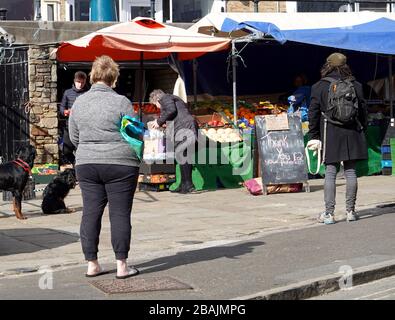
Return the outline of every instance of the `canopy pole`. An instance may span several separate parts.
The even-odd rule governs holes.
[[[393,127],[395,126],[394,119],[393,100],[393,90],[394,86],[393,77],[393,66],[392,57],[390,54],[389,58],[388,63],[389,61],[389,90],[390,108],[391,126]]]
[[[232,53],[231,51],[232,59],[232,67],[233,95],[233,108],[234,124],[237,125],[237,95],[236,88],[237,90],[236,79],[236,70],[237,64],[236,47],[235,40],[232,40]]]
[[[145,89],[144,86],[145,86],[145,82],[143,78],[143,67],[144,53],[142,50],[140,53],[139,76],[139,116],[139,120],[142,121],[142,116],[143,98],[143,93]]]
[[[193,103],[195,110],[197,107],[197,70],[198,64],[196,59],[193,59],[193,87],[194,103]]]

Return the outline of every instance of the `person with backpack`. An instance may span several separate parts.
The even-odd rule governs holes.
[[[336,185],[336,177],[339,166],[343,163],[346,182],[346,211],[347,221],[355,221],[359,218],[355,211],[355,207],[357,195],[357,187],[356,164],[358,160],[364,160],[368,158],[367,145],[365,135],[365,131],[367,127],[367,110],[363,94],[362,85],[356,81],[347,62],[346,56],[340,53],[333,53],[327,59],[321,70],[322,79],[313,86],[309,111],[309,140],[307,147],[311,150],[322,151],[322,158],[326,168],[324,188],[325,211],[319,214],[317,222],[328,224],[335,223],[334,215],[335,209]]]

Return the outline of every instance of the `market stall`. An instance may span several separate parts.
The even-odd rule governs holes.
[[[322,64],[324,57],[333,52],[333,48],[347,50],[347,55],[359,55],[357,61],[361,64],[352,70],[365,69],[365,74],[369,70],[371,78],[365,80],[376,80],[379,76],[378,66],[384,61],[387,70],[385,75],[380,76],[390,78],[388,94],[377,99],[368,101],[370,113],[369,126],[367,133],[367,137],[369,152],[369,160],[358,164],[358,175],[365,175],[381,173],[381,146],[385,132],[381,128],[394,123],[393,106],[393,76],[392,56],[395,52],[394,32],[395,28],[395,14],[364,12],[360,13],[300,13],[294,14],[236,13],[210,14],[190,28],[190,30],[220,35],[227,35],[233,37],[231,54],[228,58],[227,71],[232,70],[232,88],[231,93],[234,119],[239,116],[240,104],[238,99],[247,99],[237,95],[237,90],[241,87],[256,87],[258,82],[262,88],[260,92],[255,91],[249,93],[256,96],[265,92],[263,87],[275,87],[276,79],[284,84],[285,75],[291,68],[295,73],[306,70],[315,76],[310,70],[314,68],[317,72],[321,66],[317,64],[317,57],[321,57],[319,63]],[[246,59],[248,46],[253,47],[255,59]],[[281,71],[274,71],[272,65],[279,62],[285,65]],[[265,70],[265,75],[257,76],[251,76],[259,69],[258,64]],[[239,80],[239,74],[242,69],[249,79]],[[368,70],[366,61],[375,60],[375,65]],[[308,123],[303,123],[303,130],[307,132]],[[261,79],[270,75],[270,82]],[[204,65],[204,61],[199,58],[199,66]],[[277,79],[275,73],[280,74],[283,79]],[[312,158],[312,168],[316,163],[316,159]],[[254,46],[257,42],[262,44],[260,48]],[[216,79],[217,88],[222,85]],[[252,65],[245,68],[239,66],[247,66],[249,61]],[[220,95],[230,95],[228,91]],[[206,88],[211,85],[206,82]],[[321,56],[320,51],[325,52]],[[365,68],[359,68],[363,64]],[[262,61],[266,62],[264,66]],[[238,78],[236,82],[236,73]]]
[[[241,101],[239,107],[237,116],[238,120],[234,121],[234,117],[231,111],[231,103],[217,101],[215,102],[202,102],[194,106],[195,117],[200,128],[199,142],[196,149],[194,169],[193,170],[192,179],[196,190],[212,190],[220,188],[236,188],[242,186],[244,182],[254,177],[258,174],[257,147],[255,136],[255,125],[254,120],[256,115],[279,114],[286,111],[287,107],[283,105],[274,105],[267,101],[257,103],[249,103]],[[180,182],[180,171],[177,165],[176,174],[176,183],[171,186],[171,190],[176,189]],[[192,102],[190,107],[193,108]]]
[[[56,52],[58,61],[63,62],[92,62],[97,56],[108,55],[118,62],[127,61],[139,61],[141,74],[138,88],[139,98],[135,108],[144,122],[154,119],[158,116],[158,111],[152,106],[144,102],[146,93],[142,72],[145,60],[167,59],[174,65],[178,72],[180,81],[176,83],[182,86],[182,73],[176,67],[178,61],[194,59],[207,53],[228,49],[230,43],[229,39],[218,38],[159,23],[152,19],[139,17],[129,22],[117,24],[97,31],[78,39],[62,43]],[[156,189],[166,189],[166,185],[174,180],[175,167],[166,163],[166,159],[158,159],[167,152],[159,149],[164,139],[148,131],[145,137],[147,147],[141,171],[143,175],[140,180],[141,183],[154,184]],[[159,163],[155,160],[165,160],[165,163]]]

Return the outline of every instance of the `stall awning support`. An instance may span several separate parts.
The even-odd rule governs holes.
[[[390,107],[391,127],[394,127],[395,125],[394,115],[393,104],[394,97],[393,94],[394,85],[393,78],[393,58],[390,54],[389,59],[389,93]]]
[[[237,75],[237,67],[238,65],[237,58],[240,58],[245,68],[246,66],[240,54],[250,42],[264,39],[265,35],[264,33],[258,31],[248,36],[235,39],[232,40],[231,53],[232,75],[232,80],[233,102],[233,108],[234,124],[237,125],[237,79],[236,81]],[[236,43],[244,43],[244,46],[239,52],[236,47]]]
[[[143,97],[145,90],[144,85],[145,87],[144,70],[144,51],[140,52],[140,56],[139,75],[139,81],[140,79],[139,88],[139,120],[142,121],[142,115],[143,101],[144,97]]]
[[[236,77],[237,69],[236,71],[237,65],[237,56],[236,45],[235,40],[232,40],[232,80],[233,100],[233,110],[234,120],[234,124],[237,125],[237,88]]]
[[[193,93],[194,97],[193,98],[194,100],[193,104],[194,108],[197,108],[197,73],[198,63],[196,59],[193,59]]]

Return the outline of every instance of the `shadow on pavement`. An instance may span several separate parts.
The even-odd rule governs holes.
[[[356,211],[359,217],[363,218],[364,219],[372,218],[378,216],[386,214],[395,214],[395,203],[391,204],[388,204],[378,205],[374,208],[361,210]]]
[[[4,256],[25,253],[31,253],[43,250],[61,247],[79,241],[79,235],[76,233],[65,233],[57,230],[44,228],[21,228],[19,229],[4,229],[0,230],[0,256]]]
[[[40,210],[34,211],[29,210],[27,211],[22,209],[23,214],[29,219],[36,218],[44,216],[62,216],[79,213],[82,213],[83,209],[83,207],[68,206],[68,208],[73,209],[74,209],[74,212],[70,213],[49,214],[43,214],[40,207]],[[8,213],[0,211],[0,219],[11,218],[12,218],[16,219],[15,215],[12,211],[12,213]]]
[[[310,185],[310,190],[311,192],[315,192],[319,191],[324,190],[324,181],[323,179],[323,184],[321,185]],[[339,187],[347,185],[344,183],[336,183],[336,187]]]
[[[264,245],[265,243],[261,241],[253,241],[235,245],[225,246],[219,246],[183,252],[180,252],[172,256],[162,257],[135,266],[139,268],[144,268],[143,273],[152,273],[171,269],[179,266],[208,261],[223,258],[236,259],[240,256],[252,253],[255,247]]]

